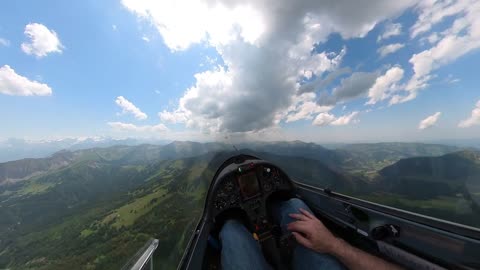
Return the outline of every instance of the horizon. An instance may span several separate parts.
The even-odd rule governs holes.
[[[232,147],[231,151],[257,151],[255,147],[262,147],[272,145],[290,145],[294,147],[313,144],[322,148],[334,151],[345,148],[348,152],[349,147],[360,145],[366,146],[381,145],[385,145],[385,147],[400,147],[416,145],[416,146],[451,147],[455,148],[452,153],[466,150],[480,152],[480,139],[476,139],[465,141],[456,141],[408,142],[391,141],[379,142],[341,142],[343,143],[327,142],[322,143],[316,142],[307,142],[299,140],[287,141],[255,141],[231,142],[211,141],[207,142],[191,141],[181,141],[177,140],[173,141],[160,140],[154,141],[132,141],[125,143],[128,139],[122,140],[97,140],[92,143],[85,145],[81,145],[87,140],[77,141],[69,144],[62,141],[42,141],[38,142],[26,141],[20,141],[31,148],[16,148],[16,145],[5,145],[0,139],[0,149],[8,150],[0,154],[0,164],[18,161],[28,159],[48,159],[54,157],[55,155],[67,152],[73,153],[98,149],[108,150],[120,147],[125,147],[132,148],[144,146],[153,146],[164,147],[175,143],[186,144],[198,144],[202,145],[209,144],[215,144]],[[209,150],[203,154],[218,152],[222,152],[229,151],[226,149],[216,150]],[[268,150],[262,150],[259,152],[268,152]],[[64,143],[60,145],[55,145],[55,143]],[[22,150],[13,152],[10,150]]]
[[[275,140],[271,141],[265,140],[249,140],[233,141],[225,140],[221,141],[217,140],[208,141],[190,140],[169,140],[153,138],[137,138],[133,137],[117,138],[105,136],[105,137],[98,136],[96,137],[86,137],[78,138],[70,137],[52,140],[31,140],[20,138],[8,138],[4,139],[0,138],[0,148],[8,146],[4,144],[13,141],[33,145],[61,143],[71,143],[65,145],[63,150],[68,150],[77,145],[82,145],[82,143],[93,143],[90,145],[73,150],[97,148],[102,148],[116,146],[160,145],[165,145],[173,143],[198,143],[202,144],[211,143],[216,143],[229,145],[242,144],[254,144],[259,143],[263,144],[278,143],[296,143],[296,142],[308,144],[312,143],[318,145],[332,147],[346,145],[369,144],[414,144],[439,145],[476,148],[480,148],[480,138],[454,139],[423,140],[411,141],[352,141],[307,141],[295,139],[293,140]],[[110,143],[105,146],[101,143]]]
[[[230,143],[230,139],[215,140],[211,140],[173,139],[166,139],[155,137],[126,137],[104,136],[78,137],[68,136],[66,137],[48,139],[37,139],[17,137],[0,138],[0,143],[10,141],[21,141],[29,143],[42,143],[57,142],[71,140],[78,142],[93,141],[99,142],[104,141],[129,141],[149,142],[147,141],[156,142],[168,143],[175,142],[187,142],[210,143]],[[238,140],[232,143],[245,143],[260,142],[264,143],[287,142],[299,142],[321,144],[354,144],[369,143],[373,144],[380,143],[415,143],[438,144],[442,144],[441,142],[456,142],[460,143],[468,141],[480,142],[480,137],[470,137],[461,139],[455,138],[425,139],[423,140],[361,140],[341,141],[311,141],[299,139],[273,140],[260,140],[252,138]]]

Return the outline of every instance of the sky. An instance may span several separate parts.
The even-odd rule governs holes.
[[[57,139],[72,137],[110,136],[115,138],[140,137],[164,139],[207,141],[243,139],[254,140],[300,140],[318,142],[393,141],[414,141],[480,138],[480,96],[478,64],[480,60],[480,2],[475,0],[447,1],[421,0],[390,1],[374,0],[329,1],[319,0],[260,0],[256,1],[178,0],[169,1],[139,0],[26,1],[17,0],[1,3],[0,15],[0,138]]]

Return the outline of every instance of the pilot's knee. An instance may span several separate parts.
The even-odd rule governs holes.
[[[222,228],[220,232],[220,237],[222,238],[228,235],[230,236],[235,235],[242,234],[245,229],[243,224],[236,220],[227,220],[222,227]]]
[[[287,203],[289,208],[292,209],[292,208],[295,209],[296,213],[297,211],[298,213],[300,208],[306,210],[310,212],[312,212],[308,206],[300,199],[298,198],[292,198],[285,203]]]
[[[238,221],[233,220],[226,221],[221,230],[219,236],[223,248],[228,247],[241,247],[250,246],[252,242],[256,242],[255,241],[252,235],[242,223]]]

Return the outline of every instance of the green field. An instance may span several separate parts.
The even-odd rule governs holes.
[[[105,224],[109,224],[115,228],[119,228],[123,226],[130,226],[140,217],[151,211],[155,207],[159,205],[164,199],[171,195],[166,195],[166,190],[159,188],[152,193],[142,197],[136,199],[132,202],[125,205],[113,211],[113,212],[103,219],[101,223]]]

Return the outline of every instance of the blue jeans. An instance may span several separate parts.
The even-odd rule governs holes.
[[[228,220],[224,225],[220,233],[220,240],[222,244],[221,261],[223,270],[239,269],[237,270],[271,270],[272,268],[267,262],[263,256],[259,243],[255,241],[251,233],[240,223],[234,220]],[[317,253],[298,244],[293,250],[292,269],[297,270],[323,269],[332,270],[337,270],[346,269],[335,258],[327,254]],[[287,214],[294,213],[299,213],[298,209],[302,208],[311,212],[308,206],[299,199],[295,198],[288,201],[282,202],[274,208],[274,216],[279,223],[283,232],[287,232],[286,225],[294,220]]]

